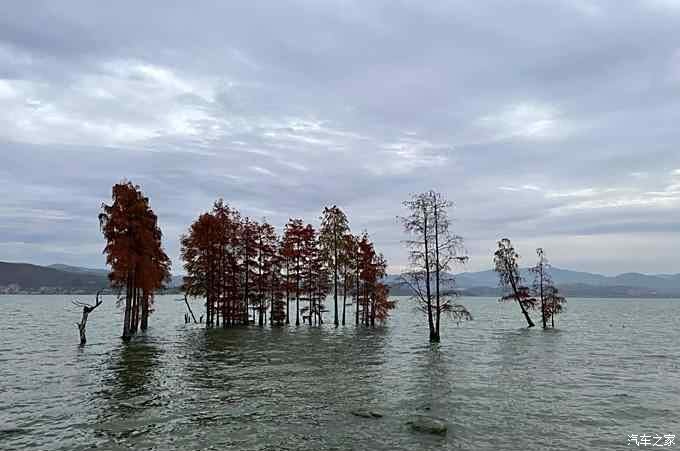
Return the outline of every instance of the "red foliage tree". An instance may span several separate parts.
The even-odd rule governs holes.
[[[290,307],[289,303],[291,294],[295,294],[296,310],[296,316],[295,325],[300,325],[300,299],[303,270],[303,247],[305,228],[301,219],[291,219],[286,223],[281,245],[281,253],[286,265],[286,275],[287,321],[288,324],[290,321],[289,316]]]
[[[311,224],[305,225],[301,219],[289,219],[282,237],[278,239],[275,228],[266,222],[260,223],[245,218],[219,200],[210,212],[200,215],[181,239],[181,254],[187,274],[183,287],[187,296],[206,298],[206,326],[219,325],[221,317],[223,327],[234,324],[249,324],[251,309],[260,326],[266,324],[268,311],[270,325],[290,324],[291,300],[295,299],[296,326],[300,324],[300,315],[311,325],[324,323],[323,314],[327,311],[324,303],[332,288],[337,297],[342,277],[343,307],[343,325],[345,317],[346,298],[354,281],[361,285],[363,291],[356,289],[356,295],[364,307],[364,324],[368,325],[385,319],[395,303],[388,301],[388,288],[379,282],[384,275],[386,265],[381,255],[377,255],[367,237],[360,239],[347,234],[342,235],[339,243],[334,242],[334,228],[330,226],[326,244],[322,244],[320,236]]]
[[[231,324],[237,324],[243,322],[243,308],[241,296],[241,278],[240,251],[239,247],[241,216],[221,200],[217,200],[211,212],[202,214],[190,227],[188,233],[181,237],[181,255],[187,274],[184,278],[183,290],[190,297],[204,297],[206,301],[206,323],[208,327],[219,326],[221,316],[223,328]]]
[[[144,196],[139,187],[129,182],[122,182],[112,187],[112,201],[110,205],[102,204],[102,211],[99,216],[100,226],[107,242],[104,252],[107,257],[107,263],[111,269],[109,276],[112,286],[120,290],[125,289],[125,300],[123,330],[123,339],[128,340],[140,325],[144,331],[147,327],[155,290],[160,289],[169,278],[170,261],[162,247],[162,235],[157,218],[150,206],[148,198]]]

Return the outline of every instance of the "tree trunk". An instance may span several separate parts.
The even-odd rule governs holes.
[[[142,298],[142,304],[141,325],[141,329],[142,331],[146,331],[148,327],[149,304],[149,298],[148,293],[144,292]]]
[[[428,322],[431,342],[438,342],[439,338],[434,327],[432,311],[430,270],[429,253],[429,241],[428,230],[427,211],[423,207],[423,214],[424,222],[423,233],[425,253],[426,291],[426,298]]]
[[[369,325],[369,315],[370,305],[368,293],[368,287],[366,283],[364,286],[363,304],[364,302],[363,315],[363,323],[364,327]]]
[[[529,329],[535,326],[534,322],[533,322],[528,313],[523,303],[519,294],[515,279],[514,278],[514,273],[511,269],[506,262],[505,264],[507,272],[511,275],[510,280],[512,289],[516,300],[520,306],[522,312],[527,322]]]
[[[343,298],[342,319],[342,325],[345,326],[346,322],[346,317],[345,312],[346,314],[346,302],[347,286],[346,273],[343,278]]]
[[[528,312],[521,301],[519,301],[519,302],[521,309],[522,312],[527,322],[528,326],[528,328],[531,328],[535,326],[534,322],[533,322],[528,313]]]
[[[357,259],[356,285],[356,291],[355,295],[356,299],[355,306],[355,325],[358,326],[359,324],[359,317],[360,295],[360,275],[359,262]]]
[[[126,290],[126,296],[124,314],[123,334],[122,336],[123,340],[128,341],[130,338],[130,322],[132,295],[132,273],[131,270],[128,274]]]
[[[335,238],[334,249],[334,323],[335,327],[339,327],[338,304],[338,248],[337,237],[333,237]]]
[[[83,310],[81,322],[77,324],[77,325],[79,329],[80,341],[80,345],[83,346],[85,345],[87,341],[86,336],[86,325],[88,317],[90,311],[87,307],[83,307]]]
[[[543,284],[543,264],[544,263],[540,262],[540,291],[541,307],[542,321],[543,329],[547,329],[546,316],[545,303],[544,299]]]
[[[136,334],[139,329],[140,325],[141,307],[142,298],[141,297],[141,289],[137,287],[136,294],[136,302],[135,315],[135,319],[134,330]]]
[[[300,281],[296,280],[296,321],[295,325],[298,326],[300,325],[300,316],[299,295],[299,282]]]
[[[197,323],[197,321],[193,312],[188,302],[188,299],[186,293],[184,297],[185,303],[190,313],[194,323]]]
[[[74,305],[81,306],[83,307],[81,322],[77,324],[79,331],[80,342],[80,346],[84,346],[87,342],[86,335],[86,326],[89,314],[97,308],[103,302],[100,299],[100,290],[96,295],[96,301],[94,305],[89,305],[74,301],[73,302]]]
[[[434,237],[435,241],[435,283],[436,305],[436,311],[435,309],[436,318],[435,329],[436,341],[439,342],[440,338],[440,316],[441,312],[440,301],[440,262],[439,258],[438,227],[438,215],[436,199],[435,197],[434,206],[434,217],[435,233]]]
[[[286,318],[285,322],[287,326],[288,325],[290,324],[290,287],[289,270],[288,263],[286,263]]]

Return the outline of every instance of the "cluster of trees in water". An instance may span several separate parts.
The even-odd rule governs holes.
[[[409,250],[410,269],[401,275],[402,283],[409,287],[428,319],[430,341],[439,342],[441,317],[445,315],[459,321],[472,319],[470,312],[456,300],[460,293],[455,289],[455,279],[450,271],[455,264],[463,264],[468,260],[462,237],[452,232],[448,209],[454,205],[437,192],[430,191],[414,195],[403,204],[410,214],[399,218],[409,238],[405,243]],[[517,301],[529,327],[535,327],[528,311],[540,309],[543,327],[547,329],[549,321],[554,328],[554,319],[563,309],[566,300],[554,285],[550,276],[550,265],[542,248],[537,249],[538,263],[530,270],[535,276],[533,287],[528,287],[522,279],[519,266],[519,257],[510,240],[505,238],[498,241],[498,248],[494,255],[494,266],[505,294],[501,297],[500,301]]]
[[[555,317],[563,311],[566,298],[560,294],[554,284],[550,274],[550,264],[542,247],[536,250],[538,261],[530,270],[534,275],[534,280],[532,286],[525,285],[520,275],[519,266],[519,257],[510,240],[505,238],[498,242],[498,248],[494,254],[495,271],[499,274],[501,286],[505,288],[507,293],[500,300],[505,301],[516,301],[520,307],[529,327],[534,327],[535,325],[528,311],[539,310],[541,314],[542,327],[547,329],[549,321],[553,329]]]
[[[205,322],[208,327],[226,327],[253,323],[277,326],[294,324],[323,325],[327,298],[333,294],[333,325],[346,325],[346,306],[353,305],[355,325],[372,326],[387,319],[395,304],[389,297],[389,287],[383,282],[388,262],[375,248],[366,232],[356,235],[351,232],[347,215],[337,206],[323,208],[318,229],[298,218],[290,218],[280,235],[265,219],[259,222],[243,215],[220,199],[215,202],[211,210],[200,215],[181,238],[181,256],[186,274],[182,287],[187,297],[205,299]],[[154,293],[170,280],[170,260],[162,248],[162,234],[157,219],[140,187],[124,181],[113,186],[111,205],[104,203],[99,217],[101,228],[107,243],[105,249],[111,285],[125,295],[118,298],[124,305],[123,339],[129,339],[138,329],[145,330],[153,307]],[[412,195],[403,205],[409,214],[398,218],[408,236],[405,244],[409,251],[409,269],[401,275],[401,283],[409,287],[415,300],[427,319],[430,341],[439,342],[442,317],[447,316],[459,321],[472,319],[470,312],[456,300],[459,296],[451,270],[454,265],[468,261],[462,237],[453,233],[448,211],[453,204],[435,190]],[[517,302],[529,327],[534,327],[529,311],[540,309],[543,327],[554,326],[554,317],[561,312],[566,301],[554,286],[549,273],[550,266],[542,249],[537,249],[538,263],[532,268],[535,278],[532,288],[523,283],[519,269],[519,257],[509,239],[501,239],[494,255],[495,269],[505,293],[500,300]],[[81,339],[84,343],[85,314],[81,329]]]
[[[280,237],[273,226],[264,220],[259,222],[243,216],[220,199],[215,202],[211,210],[200,215],[181,238],[181,255],[186,273],[182,288],[188,297],[205,299],[205,320],[207,327],[240,325],[252,323],[278,325],[307,322],[311,325],[324,323],[324,313],[328,312],[325,301],[332,292],[333,298],[333,323],[346,325],[346,308],[349,300],[354,306],[355,324],[373,327],[386,319],[396,303],[389,299],[389,288],[382,281],[386,273],[387,263],[383,255],[376,250],[367,233],[352,234],[346,214],[336,206],[324,208],[320,220],[320,230],[298,218],[290,218]],[[140,187],[126,181],[113,186],[111,204],[101,204],[100,225],[107,243],[105,249],[111,285],[125,295],[119,298],[124,305],[123,339],[129,339],[139,329],[146,330],[155,292],[170,280],[170,260],[161,246],[162,234],[157,219]]]
[[[290,218],[280,237],[273,226],[265,221],[258,222],[244,216],[218,199],[210,211],[199,216],[181,239],[181,255],[187,275],[184,279],[184,289],[187,296],[206,298],[206,323],[209,327],[248,324],[252,315],[260,326],[268,321],[272,325],[306,322],[310,325],[324,323],[325,299],[333,293],[333,323],[346,325],[346,309],[348,297],[354,302],[355,324],[375,326],[376,322],[385,320],[396,304],[388,298],[389,288],[381,281],[385,275],[387,264],[383,256],[376,251],[367,234],[352,235],[346,214],[336,206],[323,208],[319,231],[301,219]],[[343,308],[340,316],[339,301]]]

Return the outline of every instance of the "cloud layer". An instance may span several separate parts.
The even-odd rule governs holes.
[[[276,2],[207,2],[175,4],[164,2],[11,2],[0,18],[0,255],[2,260],[103,266],[102,242],[96,217],[101,203],[109,198],[111,185],[125,177],[143,186],[162,222],[168,248],[178,271],[178,235],[220,195],[248,215],[282,225],[291,215],[316,220],[324,204],[338,204],[348,211],[354,230],[368,229],[396,271],[407,262],[396,218],[408,193],[435,187],[455,202],[456,231],[466,238],[471,270],[488,269],[496,239],[509,235],[531,262],[534,248],[543,245],[556,265],[600,272],[680,272],[676,257],[680,250],[680,24],[680,3],[672,0],[604,1],[379,2],[285,0]]]

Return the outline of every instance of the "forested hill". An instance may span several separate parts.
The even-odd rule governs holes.
[[[0,293],[28,292],[61,293],[95,292],[110,286],[105,272],[70,271],[24,263],[16,263],[0,262]]]
[[[0,294],[28,293],[47,294],[74,293],[72,294],[92,293],[109,287],[107,269],[96,269],[58,264],[43,266],[25,263],[0,262]],[[174,276],[169,287],[178,287],[181,283],[182,276]]]

